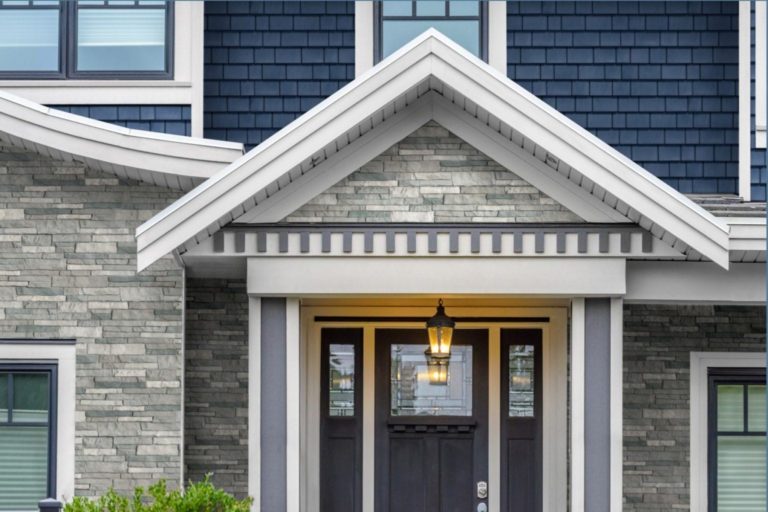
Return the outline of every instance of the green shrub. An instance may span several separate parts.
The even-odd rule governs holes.
[[[147,495],[142,487],[136,488],[132,497],[121,496],[112,489],[98,499],[93,499],[82,497],[77,497],[64,506],[64,512],[250,512],[252,499],[238,500],[223,490],[215,488],[207,476],[202,482],[191,484],[184,491],[167,489],[165,481],[161,480],[147,488]]]

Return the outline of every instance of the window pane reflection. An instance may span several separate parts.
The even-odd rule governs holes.
[[[429,345],[393,344],[391,348],[391,416],[472,416],[472,347],[453,345],[448,366],[448,382],[444,384],[430,382],[430,376],[426,357],[424,353]]]
[[[509,417],[534,417],[534,347],[530,345],[510,345],[509,352],[508,372],[509,376]]]
[[[355,364],[354,346],[350,344],[330,344],[329,353],[329,415],[335,417],[354,416]]]
[[[52,9],[0,9],[0,71],[57,71],[59,67],[59,12],[58,5],[54,5]],[[3,2],[2,7],[7,6],[8,2]]]
[[[477,56],[480,54],[480,39],[479,35],[480,25],[479,20],[415,20],[383,20],[382,41],[382,56],[386,57],[431,27],[435,28]]]

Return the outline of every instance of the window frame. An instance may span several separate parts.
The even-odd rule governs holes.
[[[175,12],[173,0],[166,0],[165,5],[165,69],[161,71],[77,71],[77,35],[78,1],[61,1],[59,7],[59,69],[55,71],[0,71],[0,80],[66,80],[70,79],[89,80],[111,80],[115,79],[124,80],[168,80],[174,78],[174,70]],[[138,0],[134,0],[134,6],[121,5],[112,7],[106,4],[102,6],[90,5],[85,9],[124,9],[128,8],[145,9],[159,9],[159,7],[138,6]],[[14,9],[45,10],[47,7],[23,6],[14,6],[4,7],[0,4],[0,13],[4,9]]]
[[[58,393],[58,363],[16,363],[0,361],[0,372],[11,373],[47,373],[49,377],[48,389],[49,397],[48,418],[47,422],[48,432],[48,453],[47,492],[49,497],[56,496],[57,488],[57,451]],[[7,426],[11,425],[23,427],[30,426],[41,426],[41,423],[29,422],[8,422],[7,417],[4,422],[0,417],[0,426]],[[10,417],[12,418],[13,386],[9,384],[8,388]]]
[[[448,14],[442,16],[432,15],[416,16],[416,0],[410,0],[412,3],[412,16],[385,16],[389,20],[402,20],[404,21],[417,19],[430,20],[474,20],[479,18],[480,27],[479,34],[479,46],[480,54],[477,56],[483,61],[488,62],[489,47],[488,26],[488,1],[479,1],[479,7],[480,11],[479,16],[451,16]],[[383,60],[383,26],[384,18],[382,6],[383,0],[373,2],[374,18],[374,29],[373,33],[374,53],[374,61],[374,66]],[[446,5],[446,12],[449,12],[449,0],[442,0]]]
[[[748,423],[748,395],[745,389],[743,397],[744,402],[743,409],[743,432],[733,432],[719,433],[717,425],[718,399],[717,392],[717,386],[723,384],[732,384],[744,387],[751,384],[756,385],[766,385],[766,373],[765,368],[753,367],[709,367],[707,373],[707,474],[708,487],[707,500],[708,511],[717,511],[717,461],[718,437],[722,435],[732,436],[766,437],[766,431],[750,431]]]

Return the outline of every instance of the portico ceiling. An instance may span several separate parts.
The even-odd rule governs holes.
[[[217,173],[137,229],[139,270],[171,252],[183,253],[231,223],[269,223],[276,222],[430,120],[434,120],[584,219],[594,223],[635,223],[687,257],[708,259],[727,269],[729,257],[729,226],[527,91],[434,30],[429,30],[241,158]]]

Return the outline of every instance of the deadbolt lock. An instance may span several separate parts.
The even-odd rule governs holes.
[[[487,499],[488,495],[488,485],[486,481],[481,481],[477,482],[477,498],[480,499]]]

